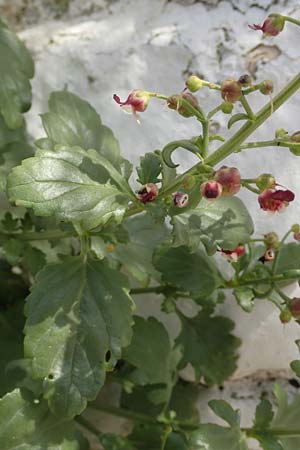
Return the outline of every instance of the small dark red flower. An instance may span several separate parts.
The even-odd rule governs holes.
[[[240,174],[237,168],[231,167],[223,166],[217,170],[213,178],[222,185],[222,196],[231,196],[235,194],[240,190],[241,186],[240,182],[241,180]]]
[[[264,22],[262,26],[256,24],[250,25],[249,26],[250,28],[254,30],[258,30],[262,31],[265,36],[276,36],[282,31],[284,27],[285,21],[283,17],[279,15],[275,15],[277,16],[269,16]]]
[[[200,191],[203,197],[208,200],[214,200],[218,198],[222,195],[222,185],[218,182],[214,180],[210,180],[205,182],[201,184],[200,189]]]
[[[135,114],[138,112],[144,112],[146,109],[149,103],[150,98],[149,94],[145,91],[141,90],[133,90],[129,95],[126,101],[121,101],[119,96],[115,94],[113,95],[113,99],[126,111]]]
[[[221,93],[222,97],[225,101],[230,103],[234,103],[240,99],[242,95],[241,85],[238,81],[230,79],[226,80],[221,83]]]
[[[187,206],[189,201],[189,197],[186,193],[178,191],[179,192],[172,193],[174,206],[176,206],[180,208],[183,208]]]
[[[158,195],[158,187],[153,183],[148,183],[139,190],[137,196],[140,201],[144,203],[147,203],[153,201]]]
[[[237,262],[239,258],[245,254],[245,248],[243,245],[239,244],[234,250],[226,250],[222,249],[221,251],[223,256],[224,256],[232,262]]]
[[[293,192],[289,190],[277,190],[269,188],[271,189],[266,189],[258,196],[258,200],[261,208],[266,211],[277,212],[282,211],[288,206],[290,202],[294,200],[295,196]]]

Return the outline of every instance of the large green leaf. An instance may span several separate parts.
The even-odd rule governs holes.
[[[198,381],[202,376],[207,384],[221,383],[227,379],[235,370],[238,356],[237,351],[241,341],[230,332],[234,329],[234,324],[230,319],[219,316],[212,317],[207,311],[201,311],[196,317],[189,318],[180,313],[181,325],[181,332],[175,342],[183,347],[183,355],[180,365],[183,369],[189,362],[193,367]]]
[[[134,368],[129,375],[129,379],[134,383],[140,385],[164,385],[149,394],[149,398],[155,403],[159,404],[169,400],[173,386],[176,381],[176,369],[181,355],[178,348],[173,349],[167,332],[162,323],[153,317],[146,319],[136,316],[135,321],[132,340],[129,346],[124,352],[123,356]]]
[[[18,39],[16,35],[12,32],[0,21],[0,63],[1,67],[0,74],[0,111],[7,126],[11,129],[15,129],[21,127],[23,122],[23,118],[22,113],[29,109],[31,102],[31,88],[29,79],[33,77],[34,68],[32,59],[28,51],[22,42]]]
[[[193,248],[197,248],[201,240],[209,238],[213,242],[225,249],[233,249],[238,245],[249,241],[250,236],[253,232],[253,223],[251,217],[242,201],[236,197],[228,197],[224,196],[214,201],[210,201],[202,199],[196,208],[186,213],[173,217],[172,221],[174,228],[173,232],[175,245],[187,245]]]
[[[61,144],[71,146],[79,146],[85,150],[94,149],[101,155],[107,159],[113,166],[119,169],[121,161],[119,145],[112,131],[101,123],[101,119],[97,112],[87,101],[83,100],[71,92],[65,91],[58,91],[51,94],[49,101],[49,112],[42,115],[42,121],[48,138],[41,141],[43,147],[52,148],[54,144]]]
[[[44,395],[49,401],[50,409],[57,414],[70,417],[80,413],[86,406],[87,401],[95,398],[104,381],[106,369],[111,369],[121,354],[121,349],[129,344],[131,337],[132,315],[131,317],[132,303],[128,293],[127,280],[124,275],[111,269],[106,262],[89,260],[85,263],[81,257],[69,257],[61,264],[49,265],[40,273],[30,295],[27,300],[25,312],[27,319],[25,329],[25,357],[33,359],[33,377],[44,380]]]
[[[110,219],[120,222],[126,210],[130,194],[124,190],[119,175],[115,174],[116,170],[105,160],[106,167],[101,165],[102,157],[96,158],[93,151],[87,152],[78,147],[72,147],[56,146],[53,151],[38,151],[34,157],[24,160],[20,166],[14,168],[8,178],[8,197],[18,205],[33,208],[36,215],[45,216],[53,215],[61,220],[70,221],[82,229],[91,229],[104,224]],[[106,166],[117,176],[112,180],[119,188],[109,183],[103,184],[103,169],[107,173]]]
[[[197,431],[193,432],[190,441],[190,446],[191,450],[248,450],[246,439],[246,435],[240,430],[240,418],[239,411],[234,411],[229,404],[221,400],[218,401],[214,400],[209,403],[210,406],[217,415],[228,423],[230,427],[225,428],[221,426],[213,424],[203,424],[199,425],[199,429]]]
[[[300,248],[299,244],[294,242],[294,243],[283,244],[280,248],[276,263],[276,273],[280,274],[288,270],[300,269]]]
[[[186,246],[176,247],[177,248],[163,247],[158,249],[154,256],[154,265],[157,270],[161,272],[163,281],[177,287],[178,289],[202,296],[209,296],[218,287],[220,280],[213,258],[206,255],[203,251],[199,250],[192,254]]]
[[[46,401],[35,399],[29,391],[16,389],[0,400],[0,446],[1,450],[81,450],[81,446],[76,436],[75,426],[72,422],[68,422],[56,417],[49,412]]]

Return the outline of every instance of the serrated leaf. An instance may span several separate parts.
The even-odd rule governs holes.
[[[218,286],[220,279],[213,259],[205,254],[204,252],[199,250],[192,254],[186,246],[176,247],[177,248],[164,247],[160,248],[154,255],[154,266],[162,275],[162,279],[167,283],[169,283],[183,291],[185,291],[202,296],[206,295],[209,296]]]
[[[1,450],[78,450],[82,449],[75,435],[75,427],[73,423],[64,421],[56,417],[49,412],[46,402],[35,398],[29,391],[16,389],[0,400],[0,446]]]
[[[237,122],[243,120],[249,120],[249,116],[247,114],[243,113],[239,113],[235,114],[230,118],[228,122],[227,127],[229,129]]]
[[[256,409],[254,422],[252,426],[256,429],[260,429],[265,430],[270,427],[271,422],[274,416],[274,414],[272,409],[272,405],[268,400],[264,399],[259,403],[259,404]]]
[[[118,142],[110,129],[102,124],[100,117],[96,111],[89,103],[70,92],[66,91],[58,91],[52,93],[49,100],[49,112],[42,115],[42,122],[50,142],[43,140],[43,149],[46,146],[53,148],[53,144],[61,144],[69,146],[79,146],[85,150],[94,149],[102,156],[110,162],[113,166],[119,170],[121,161],[119,145]]]
[[[238,356],[237,351],[241,341],[230,332],[234,329],[234,324],[230,319],[219,316],[211,316],[205,311],[201,311],[198,315],[192,318],[188,318],[180,313],[181,326],[181,330],[180,334],[176,340],[176,344],[181,345],[183,349],[183,355],[179,367],[184,368],[189,362],[193,367],[198,381],[202,376],[207,384],[220,384],[232,375],[236,368],[236,364]]]
[[[250,237],[253,232],[253,222],[249,213],[242,201],[236,197],[228,197],[224,196],[215,201],[207,201],[203,198],[196,208],[189,212],[173,218],[174,229],[173,232],[175,245],[187,245],[193,249],[197,248],[205,236],[212,242],[217,244],[222,248],[229,250],[233,250],[238,245],[249,241]]]
[[[13,266],[17,264],[18,263],[23,252],[24,247],[24,243],[21,241],[17,239],[10,239],[6,241],[5,241],[3,245],[3,248],[5,256],[9,264]]]
[[[267,431],[260,431],[258,432],[254,432],[250,435],[255,439],[257,439],[260,444],[261,448],[264,450],[285,450],[278,441],[278,440],[274,434],[271,433],[273,432]]]
[[[251,312],[254,306],[254,302],[255,296],[251,288],[246,287],[244,286],[240,286],[242,287],[238,287],[233,290],[233,293],[238,303],[245,312]]]
[[[78,147],[71,148],[57,145],[53,151],[38,151],[34,157],[24,160],[21,165],[13,169],[8,179],[8,197],[18,205],[33,208],[36,215],[45,216],[53,216],[64,221],[71,221],[83,230],[91,229],[106,223],[111,219],[120,222],[125,212],[130,197],[128,193],[123,191],[109,183],[102,184],[104,167],[94,157],[94,153],[85,151]],[[115,182],[120,187],[118,178]]]
[[[164,385],[151,391],[148,396],[151,401],[156,404],[167,402],[169,400],[173,386],[176,380],[176,370],[181,354],[177,348],[172,349],[168,334],[162,323],[153,317],[146,319],[136,316],[135,321],[132,340],[129,346],[125,350],[123,354],[124,359],[134,367],[128,378],[135,384],[143,386],[148,385]]]
[[[140,167],[137,167],[138,180],[137,181],[143,185],[150,183],[157,183],[161,180],[157,177],[160,175],[162,168],[161,159],[157,154],[153,153],[147,153],[140,158]]]
[[[0,188],[3,192],[6,190],[7,178],[12,168],[20,164],[22,160],[31,156],[32,156],[32,149],[27,143],[23,141],[24,142],[14,142],[7,145],[6,146],[1,155],[1,159],[2,163],[0,165]]]
[[[125,276],[109,267],[105,261],[89,260],[86,264],[81,257],[68,257],[60,264],[46,266],[38,275],[37,280],[26,303],[25,313],[27,317],[25,328],[25,356],[33,360],[33,377],[44,380],[44,395],[48,400],[51,411],[62,416],[71,417],[80,413],[86,406],[87,401],[95,398],[105,379],[105,370],[112,367],[121,354],[121,349],[130,343],[132,319],[131,315],[132,303],[128,293],[127,281]]]
[[[231,406],[230,404],[223,400],[212,400],[208,403],[210,407],[216,415],[221,418],[228,423],[231,427],[235,427],[240,425],[240,411],[238,410],[234,410]]]

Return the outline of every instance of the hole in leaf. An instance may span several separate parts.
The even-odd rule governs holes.
[[[107,364],[110,360],[112,355],[111,356],[111,352],[112,351],[108,350],[105,355],[105,361]]]

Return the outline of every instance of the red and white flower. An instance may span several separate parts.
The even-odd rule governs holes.
[[[270,188],[262,191],[258,197],[258,201],[262,210],[273,212],[279,212],[284,210],[288,206],[290,202],[294,200],[295,196],[293,192],[289,190],[278,190]]]

